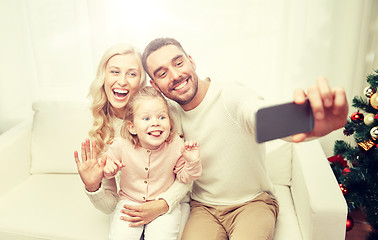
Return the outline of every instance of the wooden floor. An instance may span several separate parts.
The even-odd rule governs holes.
[[[354,226],[351,230],[346,233],[346,240],[365,240],[371,230],[371,226],[366,222],[365,217],[362,211],[360,210],[355,210],[350,214],[354,221]]]

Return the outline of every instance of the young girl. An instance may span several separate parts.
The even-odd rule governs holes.
[[[144,228],[145,239],[177,239],[181,217],[179,208],[172,209],[169,213],[162,215],[143,227],[130,227],[128,222],[121,220],[120,211],[125,204],[141,204],[148,201],[154,200],[171,186],[176,178],[180,181],[186,183],[191,182],[200,177],[202,170],[199,155],[199,145],[193,141],[184,142],[173,129],[174,125],[170,115],[168,105],[165,99],[158,91],[151,87],[145,87],[140,90],[130,99],[126,109],[125,122],[121,130],[121,138],[116,138],[107,152],[107,162],[103,172],[106,179],[114,178],[117,173],[121,172],[119,193],[120,199],[114,214],[108,239],[140,239]]]

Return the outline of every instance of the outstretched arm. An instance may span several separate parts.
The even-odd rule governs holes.
[[[313,131],[305,133],[298,134],[291,136],[291,141],[296,142],[300,142],[306,139],[324,136],[331,132],[344,126],[347,120],[348,110],[348,103],[344,89],[340,88],[332,88],[330,87],[326,78],[322,77],[317,79],[317,84],[309,88],[307,94],[303,90],[297,89],[294,93],[294,102],[298,104],[303,104],[308,97],[314,115],[315,123]]]

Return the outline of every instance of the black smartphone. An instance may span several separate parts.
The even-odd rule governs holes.
[[[297,104],[293,102],[262,108],[257,111],[256,116],[256,139],[258,143],[260,143],[301,133],[312,131],[314,127],[314,119],[312,110],[310,104],[308,100],[303,104]]]

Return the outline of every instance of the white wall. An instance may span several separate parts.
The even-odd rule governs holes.
[[[293,89],[297,87],[306,88],[315,83],[315,79],[320,75],[328,76],[332,86],[341,86],[346,89],[350,102],[354,95],[360,95],[366,84],[365,76],[377,67],[377,43],[378,33],[377,15],[378,2],[373,0],[362,1],[352,0],[255,0],[213,1],[194,0],[190,1],[156,0],[94,0],[0,0],[1,53],[0,60],[0,133],[8,129],[25,116],[29,112],[32,101],[39,99],[58,99],[85,98],[99,60],[102,54],[111,44],[122,41],[132,43],[142,50],[147,43],[155,37],[168,36],[177,38],[196,62],[200,78],[209,76],[215,80],[236,80],[241,81],[266,97],[275,100],[285,101],[291,99]],[[331,155],[334,140],[343,136],[340,131],[321,140],[328,155]]]
[[[34,76],[33,66],[31,66],[32,60],[30,38],[26,23],[26,15],[25,8],[23,1],[17,0],[15,1],[0,1],[0,27],[1,31],[0,46],[0,119],[0,133],[13,126],[16,122],[21,120],[24,112],[30,110],[31,96],[31,80]]]

